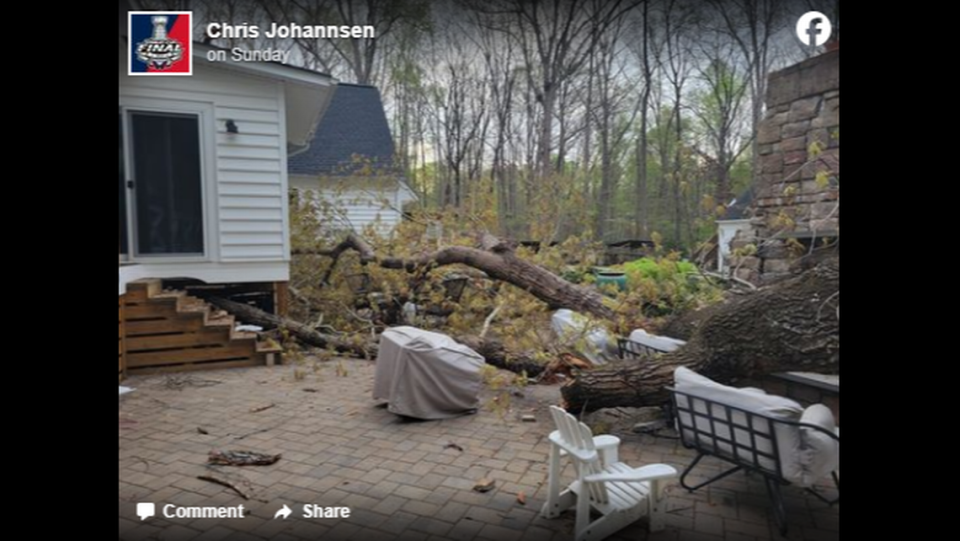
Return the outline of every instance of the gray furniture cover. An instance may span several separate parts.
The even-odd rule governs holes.
[[[387,330],[382,334],[376,370],[373,395],[375,400],[388,402],[388,411],[399,415],[426,420],[446,419],[475,411],[479,406],[479,395],[482,383],[481,370],[485,362],[482,356],[445,335],[408,327],[398,327]]]

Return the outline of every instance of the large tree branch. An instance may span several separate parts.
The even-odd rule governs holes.
[[[288,333],[302,343],[321,348],[330,348],[342,353],[346,353],[363,358],[375,358],[378,351],[377,344],[365,340],[320,332],[301,323],[279,316],[265,312],[255,307],[221,298],[210,298],[206,300],[215,306],[232,314],[244,322],[272,329],[279,329]]]
[[[379,351],[379,343],[361,334],[347,336],[321,332],[308,326],[287,318],[268,313],[252,306],[220,298],[209,298],[208,302],[232,314],[245,323],[255,324],[270,329],[280,329],[304,344],[319,348],[330,349],[353,356],[368,359],[375,359]],[[474,336],[457,336],[456,340],[475,350],[486,359],[487,364],[533,378],[539,376],[544,370],[544,366],[530,357],[522,353],[508,352],[500,340]]]
[[[612,320],[615,315],[613,310],[604,304],[602,295],[595,291],[572,284],[546,269],[517,257],[511,244],[489,234],[484,234],[480,241],[481,248],[454,246],[410,258],[380,257],[369,244],[355,233],[351,234],[333,249],[328,251],[296,252],[300,254],[326,255],[334,259],[324,276],[324,283],[328,282],[339,257],[349,249],[358,253],[363,264],[375,263],[383,268],[416,272],[424,269],[455,265],[465,265],[484,272],[489,278],[509,283],[524,290],[553,308],[566,308],[603,319]]]

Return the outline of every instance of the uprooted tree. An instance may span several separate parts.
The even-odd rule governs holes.
[[[328,282],[341,256],[348,251],[356,251],[363,265],[375,264],[386,269],[403,270],[411,273],[433,268],[454,265],[463,265],[483,272],[487,277],[517,286],[551,307],[566,307],[602,319],[612,320],[616,315],[613,309],[607,306],[598,292],[569,282],[546,269],[516,256],[513,246],[489,234],[482,235],[479,248],[456,246],[443,248],[435,252],[412,258],[380,257],[368,243],[355,233],[351,233],[340,243],[331,250],[300,251],[300,255],[306,254],[329,256],[332,260],[321,281]],[[280,328],[300,341],[309,345],[368,358],[376,355],[377,343],[362,336],[342,336],[317,330],[300,322],[270,314],[249,306],[223,299],[209,299],[212,303],[248,322],[271,328]],[[533,377],[543,370],[542,366],[525,353],[508,351],[500,340],[485,337],[481,335],[464,335],[455,337],[479,352],[494,366],[528,374]]]
[[[608,407],[659,405],[667,399],[665,387],[671,384],[676,366],[687,366],[723,383],[781,371],[804,370],[839,373],[839,255],[799,275],[750,293],[734,296],[721,303],[682,317],[682,331],[673,333],[690,340],[684,348],[650,362],[615,364],[581,372],[561,390],[566,406],[572,410],[592,410]],[[408,258],[382,257],[360,237],[352,233],[332,249],[309,252],[333,259],[323,278],[328,280],[342,254],[355,250],[363,264],[410,272],[451,265],[463,265],[483,272],[491,279],[506,282],[526,291],[551,307],[566,307],[616,325],[618,314],[597,291],[573,284],[545,268],[519,257],[510,244],[485,233],[476,247],[455,246]],[[364,336],[345,337],[321,332],[308,326],[227,301],[213,302],[253,323],[282,328],[302,342],[368,358],[376,355],[376,342]],[[495,366],[535,375],[540,366],[526,353],[508,351],[500,341],[481,336],[455,336],[485,356]]]
[[[809,371],[839,374],[840,339],[839,334],[840,257],[834,257],[800,275],[709,308],[692,316],[692,321],[685,322],[692,331],[687,345],[676,352],[664,355],[653,362],[625,364],[581,372],[577,379],[562,389],[567,409],[589,411],[607,407],[657,405],[667,401],[666,387],[672,383],[674,370],[680,366],[686,366],[718,381],[729,382],[744,378],[756,378],[782,371]]]

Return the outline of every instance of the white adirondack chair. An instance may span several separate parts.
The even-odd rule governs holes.
[[[678,476],[677,470],[670,465],[658,464],[633,468],[617,460],[619,439],[611,436],[594,436],[589,428],[561,408],[550,406],[551,414],[558,429],[548,436],[551,443],[547,500],[540,514],[545,518],[555,518],[568,509],[576,507],[575,540],[580,541],[604,539],[642,517],[648,516],[651,531],[663,530],[661,498],[663,483]],[[561,460],[568,456],[575,464],[578,479],[561,492]],[[591,521],[591,509],[601,516]]]

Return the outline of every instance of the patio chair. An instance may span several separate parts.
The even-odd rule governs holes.
[[[621,360],[637,361],[650,359],[665,352],[625,338],[619,338],[618,341],[619,356]]]
[[[678,349],[687,343],[670,337],[652,335],[641,329],[638,329],[631,333],[629,338],[618,338],[619,353],[621,360],[642,360],[651,359],[661,354],[672,352]]]
[[[682,366],[675,371],[675,388],[671,389],[676,416],[677,429],[683,446],[697,451],[697,455],[681,475],[680,485],[692,492],[742,470],[756,473],[763,477],[773,508],[775,521],[781,535],[786,535],[787,525],[781,490],[781,486],[793,484],[804,488],[826,504],[833,505],[839,502],[839,432],[830,409],[820,403],[804,409],[794,400],[767,394],[761,390],[749,388],[740,389],[719,384]],[[700,483],[691,486],[687,478],[705,456],[713,456],[729,463],[732,467]],[[812,489],[814,484],[831,475],[838,495],[831,499]]]
[[[675,478],[679,472],[672,466],[661,464],[633,468],[617,460],[617,446],[620,440],[602,436],[594,437],[590,429],[561,408],[551,407],[550,412],[558,429],[549,435],[551,445],[547,500],[540,514],[545,518],[555,518],[569,508],[576,508],[575,539],[579,541],[603,539],[643,517],[648,516],[650,531],[663,530],[661,495],[663,482]],[[577,479],[561,493],[561,460],[565,456],[575,463]],[[593,518],[590,511],[596,512],[600,517]]]

